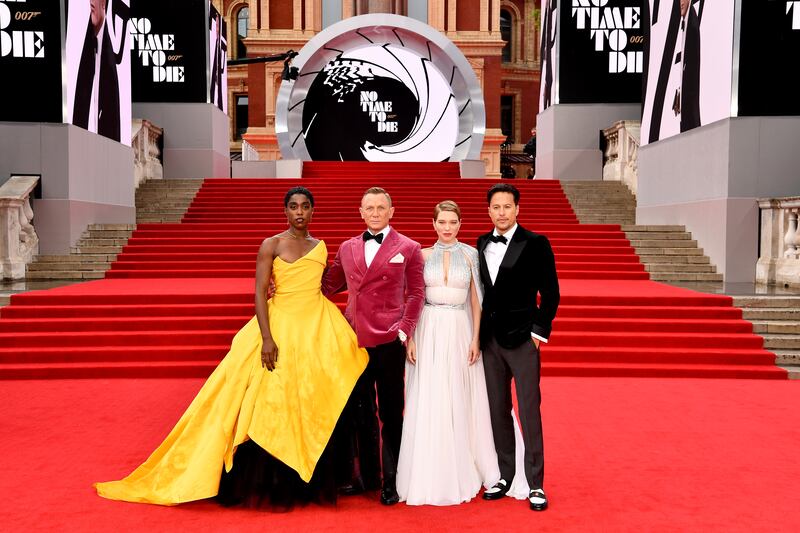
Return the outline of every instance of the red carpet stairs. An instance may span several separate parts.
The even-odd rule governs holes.
[[[299,183],[312,189],[317,205],[311,233],[326,241],[332,259],[340,242],[364,229],[357,210],[363,190],[377,184],[391,192],[396,211],[392,226],[426,246],[435,241],[431,221],[433,204],[442,199],[454,199],[464,211],[460,240],[471,244],[490,227],[486,209],[485,193],[491,181],[458,179],[458,165],[449,163],[400,165],[379,164],[307,163],[304,179],[207,179],[180,223],[140,224],[103,280],[14,295],[0,315],[0,379],[87,377],[206,377],[225,353],[234,333],[253,315],[253,281],[256,252],[261,240],[286,228],[281,202],[286,189]],[[558,181],[515,181],[522,194],[519,222],[527,228],[547,235],[553,246],[562,287],[562,300],[551,341],[543,350],[543,375],[718,377],[786,379],[786,372],[774,365],[775,355],[763,349],[763,342],[727,296],[707,295],[652,282],[619,225],[579,223]],[[345,294],[335,300],[343,304]]]

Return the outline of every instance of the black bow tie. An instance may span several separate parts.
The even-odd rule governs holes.
[[[384,233],[379,233],[374,235],[368,231],[365,231],[362,236],[364,242],[374,239],[378,244],[382,243],[384,237]]]
[[[508,240],[504,235],[496,235],[492,234],[489,238],[491,242],[496,243],[500,243],[507,244]]]

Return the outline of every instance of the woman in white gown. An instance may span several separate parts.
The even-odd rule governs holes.
[[[481,486],[490,487],[500,478],[493,440],[483,366],[478,341],[481,293],[478,272],[478,251],[456,240],[461,221],[460,209],[453,201],[438,203],[434,212],[434,224],[438,237],[437,244],[423,251],[426,302],[414,335],[408,342],[406,369],[406,403],[397,478],[397,489],[401,499],[410,505],[450,505],[469,501],[479,493]],[[516,476],[510,495],[527,498],[527,487],[515,487],[526,482],[523,474]],[[520,472],[523,464],[517,460]]]

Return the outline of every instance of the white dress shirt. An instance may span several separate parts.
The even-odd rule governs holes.
[[[369,269],[369,267],[377,254],[381,244],[376,241],[377,240],[372,239],[364,243],[364,253],[366,265]],[[383,230],[378,233],[383,234],[383,239],[385,240],[390,230],[390,226],[386,226]],[[377,233],[373,233],[371,230],[367,230],[373,235],[377,235]]]
[[[497,242],[489,242],[485,248],[484,253],[488,270],[492,284],[495,285],[500,266],[508,249],[508,244],[512,239],[514,234],[518,227],[516,223],[502,235],[507,239],[507,243]],[[546,343],[548,340],[532,332],[531,333],[532,337]],[[500,234],[495,227],[492,235],[499,236]]]

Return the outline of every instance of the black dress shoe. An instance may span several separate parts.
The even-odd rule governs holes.
[[[504,479],[500,479],[494,486],[484,492],[482,496],[484,500],[498,500],[503,498],[506,494],[510,488],[510,483]]]
[[[355,495],[363,493],[365,489],[361,481],[356,479],[338,487],[338,492],[343,495]]]
[[[387,506],[392,505],[399,503],[400,499],[398,493],[393,485],[384,485],[381,491],[380,496],[380,500],[382,504]]]
[[[548,506],[548,502],[545,494],[542,489],[535,489],[530,491],[528,499],[530,504],[530,509],[534,511],[542,511],[546,510]]]

